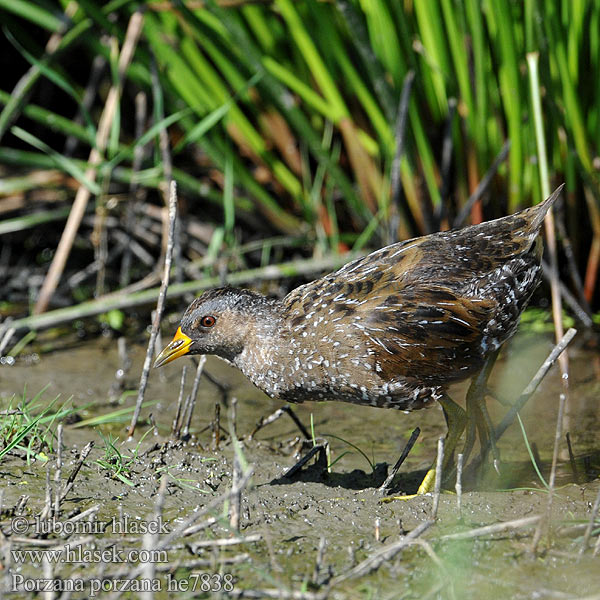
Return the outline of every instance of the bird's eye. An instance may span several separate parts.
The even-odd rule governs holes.
[[[201,318],[200,323],[203,327],[208,328],[212,327],[216,323],[216,319],[214,316],[208,315]]]

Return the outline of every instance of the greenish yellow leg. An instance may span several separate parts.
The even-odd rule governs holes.
[[[463,459],[466,463],[473,449],[475,443],[477,427],[477,418],[479,411],[478,404],[472,391],[474,386],[474,382],[472,382],[467,394],[466,401],[466,417],[467,421],[465,439],[462,451],[463,455]]]
[[[438,400],[442,406],[448,427],[444,450],[444,457],[442,465],[442,473],[446,479],[452,474],[454,453],[465,428],[466,432],[462,453],[466,462],[473,448],[477,433],[479,433],[482,448],[486,447],[489,441],[494,457],[494,465],[498,470],[499,456],[495,443],[493,426],[483,400],[487,389],[487,382],[496,359],[498,351],[489,356],[481,370],[473,380],[467,393],[466,404],[466,411],[445,394]],[[431,492],[434,488],[436,469],[434,463],[425,476],[418,489],[416,494],[381,499],[387,501],[395,499],[408,499]]]
[[[442,473],[447,475],[449,467],[453,464],[454,452],[466,425],[467,421],[467,415],[463,408],[454,402],[448,395],[444,394],[438,401],[442,406],[447,424],[447,432],[444,447],[444,457],[442,465]],[[433,491],[435,481],[436,469],[435,464],[429,469],[419,487],[416,494],[403,496],[397,496],[382,499],[383,502],[395,499],[407,500]]]
[[[456,403],[448,396],[444,395],[439,401],[442,406],[446,420],[448,429],[445,445],[443,467],[445,469],[453,463],[454,455],[455,450],[464,430],[468,420],[467,414],[463,408]]]
[[[454,402],[447,394],[438,400],[443,409],[447,424],[448,429],[444,446],[444,456],[442,466],[442,475],[448,476],[454,460],[454,453],[458,443],[467,423],[467,415],[463,408]],[[417,491],[417,495],[425,494],[432,491],[434,486],[436,471],[435,466],[432,466],[427,473]]]
[[[408,497],[412,497],[426,494],[433,490],[434,488],[436,472],[436,469],[433,465],[427,472],[424,478],[418,488],[417,493]]]
[[[496,444],[496,441],[494,427],[486,407],[484,399],[483,398],[479,408],[485,425],[486,432],[485,439],[481,436],[480,441],[480,445],[483,453],[489,442],[494,460],[493,464],[496,471],[499,475],[500,454]]]
[[[488,447],[488,443],[492,450],[494,458],[494,466],[498,470],[499,458],[499,454],[495,442],[493,426],[485,405],[485,398],[487,387],[487,382],[498,355],[499,351],[496,351],[488,357],[479,373],[474,377],[468,390],[466,400],[467,422],[467,430],[465,442],[462,453],[466,464],[474,445],[476,430],[479,434],[481,449]]]

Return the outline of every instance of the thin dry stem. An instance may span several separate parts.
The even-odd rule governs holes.
[[[98,126],[96,141],[96,146],[91,150],[88,160],[90,166],[85,173],[87,179],[94,181],[96,177],[96,168],[102,160],[102,152],[106,147],[110,130],[117,108],[120,99],[125,73],[132,59],[143,25],[143,15],[142,11],[135,11],[129,21],[125,38],[118,64],[118,81],[110,88],[104,108]],[[33,311],[35,315],[45,312],[61,277],[75,238],[86,209],[91,193],[83,184],[78,190],[69,216],[48,272],[46,276]]]
[[[412,449],[420,433],[420,428],[416,427],[413,431],[400,456],[390,473],[384,482],[376,492],[377,494],[382,495],[387,494],[393,480]]]
[[[135,176],[139,171],[141,167],[145,149],[142,145],[136,145],[134,149],[134,153],[132,165],[132,174],[134,175],[131,180],[129,190],[131,201],[127,203],[125,218],[125,233],[123,233],[128,243],[125,246],[120,269],[120,287],[124,287],[130,283],[130,271],[133,249],[131,245],[132,240],[131,238],[134,227],[135,221],[136,206],[140,200],[139,195],[145,194],[145,188],[140,188]],[[147,113],[147,95],[143,92],[138,92],[135,98],[135,131],[136,139],[140,139],[143,134],[145,128]]]
[[[588,524],[587,524],[579,554],[583,555],[587,548],[589,543],[589,540],[591,536],[600,507],[600,488],[596,496]],[[600,536],[599,539],[600,542]]]
[[[175,416],[173,420],[171,434],[177,439],[179,438],[180,426],[181,428],[180,420],[184,395],[185,382],[187,373],[187,365],[183,365],[179,392],[176,411]]]
[[[204,548],[225,547],[247,543],[254,543],[262,540],[262,534],[250,534],[252,535],[216,539],[214,540],[204,540],[190,544],[190,547],[194,553],[199,549]]]
[[[560,443],[562,438],[563,422],[567,398],[565,393],[560,393],[559,407],[555,432],[555,436],[551,471],[548,484],[549,488],[547,508],[544,518],[539,523],[534,536],[533,545],[533,552],[537,551],[537,547],[543,531],[549,529],[554,496],[556,477],[556,473]]]
[[[392,164],[390,178],[390,190],[391,204],[389,220],[389,243],[395,243],[398,239],[398,231],[400,223],[400,204],[401,186],[400,165],[404,150],[405,133],[410,97],[415,74],[413,70],[409,70],[405,76],[399,103],[395,130],[396,150]]]
[[[79,458],[77,463],[73,469],[64,485],[60,494],[59,504],[65,499],[67,495],[73,487],[75,479],[87,457],[91,451],[94,445],[94,441],[93,440],[87,443],[82,450]]]
[[[10,321],[8,318],[3,324],[0,331],[0,335],[2,335],[2,338],[0,342],[0,355],[1,357],[5,349],[16,331],[14,327],[9,326]]]
[[[455,488],[457,496],[457,508],[459,516],[459,519],[462,518],[462,476],[463,470],[464,456],[461,452],[457,456],[457,464],[456,481]]]
[[[437,519],[441,489],[442,475],[445,446],[445,439],[441,436],[438,440],[438,447],[436,463],[436,468],[434,489],[432,509],[432,519]]]
[[[453,221],[453,226],[454,228],[462,226],[464,224],[474,205],[485,193],[499,167],[504,161],[508,155],[510,148],[510,140],[507,140],[504,144],[501,150],[495,159],[487,172],[475,190],[461,209],[459,213]]]
[[[206,355],[201,355],[198,362],[189,401],[187,405],[187,409],[183,417],[184,425],[182,435],[184,439],[189,435],[191,421],[195,406],[200,381],[206,361]]]
[[[240,529],[241,499],[241,491],[238,491],[238,493],[232,497],[230,505],[230,521],[229,523],[232,530],[236,531]],[[237,453],[235,453],[233,461],[233,467],[232,488],[237,489],[237,483],[242,473],[242,469],[240,463]]]
[[[544,362],[519,397],[505,416],[500,424],[495,431],[495,439],[498,440],[515,420],[516,416],[525,405],[529,399],[533,394],[553,364],[571,342],[577,333],[576,329],[570,328],[564,335],[560,341],[556,344]]]
[[[327,545],[327,541],[325,537],[321,536],[319,540],[319,544],[313,572],[311,580],[314,585],[320,585],[321,574],[324,570],[324,560],[325,552]]]
[[[164,309],[168,287],[172,258],[176,215],[177,213],[177,189],[176,184],[173,180],[170,187],[169,200],[169,241],[165,258],[163,278],[161,285],[154,319],[140,381],[137,401],[131,423],[128,432],[129,437],[133,435],[139,416],[144,397],[155,346],[155,342]]]
[[[503,522],[477,528],[467,531],[444,535],[440,539],[446,540],[450,539],[454,540],[465,539],[470,539],[486,535],[490,535],[530,526],[536,524],[541,518],[540,514],[535,516],[529,517]]]
[[[62,472],[62,456],[63,434],[63,425],[62,423],[57,426],[57,448],[56,469],[54,478],[55,482],[60,483]],[[56,518],[58,517],[60,508],[61,496],[60,492],[60,488],[61,487],[57,486],[55,502],[54,509],[54,514]]]
[[[311,439],[311,436],[307,430],[295,414],[292,408],[286,405],[270,415],[266,417],[261,417],[254,429],[247,438],[251,441],[257,432],[264,427],[276,421],[286,413],[294,422],[300,431],[304,439]]]
[[[434,524],[434,520],[429,520],[422,523],[408,534],[397,541],[386,545],[378,550],[347,572],[333,579],[331,583],[333,585],[337,584],[345,580],[364,576],[380,568],[386,562],[394,558],[400,552],[426,531]]]

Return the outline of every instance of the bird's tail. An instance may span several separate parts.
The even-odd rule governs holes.
[[[537,258],[538,262],[541,260],[544,245],[541,236],[537,235],[537,234],[548,211],[561,194],[565,184],[563,183],[546,199],[537,205],[527,210],[532,211],[531,231],[535,233],[535,240],[533,244],[533,251]]]
[[[531,223],[534,230],[538,230],[540,228],[545,216],[550,208],[556,201],[561,194],[565,184],[563,183],[546,199],[537,205],[529,209],[534,215]]]

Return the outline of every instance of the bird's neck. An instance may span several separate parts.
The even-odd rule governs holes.
[[[281,304],[277,301],[270,301],[261,308],[261,314],[255,314],[246,326],[247,330],[243,350],[229,361],[237,367],[258,387],[270,396],[275,397],[279,395],[279,385],[283,372],[283,362],[288,354],[288,344],[289,336],[285,334],[286,329],[284,320],[281,314]]]

